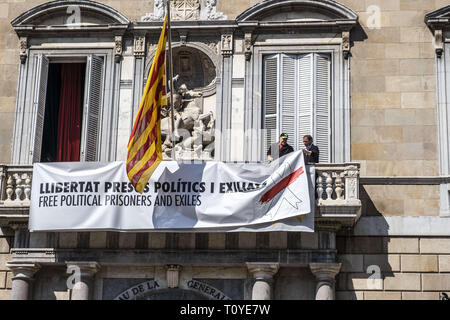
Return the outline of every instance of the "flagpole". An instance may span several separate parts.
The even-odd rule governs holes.
[[[169,71],[168,80],[170,91],[171,98],[170,99],[171,117],[172,139],[172,160],[176,161],[175,146],[175,131],[174,108],[174,102],[173,71],[173,61],[172,48],[171,25],[171,17],[170,4],[170,0],[167,0],[166,4],[167,6],[167,14],[168,42],[168,52],[169,57],[168,66],[169,66],[168,71]]]

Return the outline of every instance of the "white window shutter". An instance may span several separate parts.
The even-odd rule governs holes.
[[[330,59],[328,56],[321,54],[316,54],[315,57],[315,97],[314,101],[315,107],[315,143],[319,148],[320,153],[319,158],[319,162],[330,162],[330,121],[329,119],[330,113]]]
[[[83,125],[82,129],[81,150],[80,161],[98,161],[98,148],[100,132],[100,118],[102,99],[103,71],[103,59],[94,55],[88,57],[86,72],[86,82],[84,104]]]
[[[264,125],[265,133],[264,156],[267,152],[271,144],[278,141],[277,137],[278,133],[277,128],[278,100],[278,67],[279,55],[273,55],[265,58],[264,65]]]
[[[304,135],[313,135],[313,54],[308,54],[298,56],[298,128],[297,132],[299,137],[297,146],[298,150],[304,148],[303,139]]]
[[[298,144],[297,141],[296,110],[296,56],[281,54],[281,89],[280,96],[281,100],[280,113],[280,133],[282,132],[287,133],[289,137],[288,142],[295,149]]]
[[[36,117],[34,135],[33,133],[34,141],[31,152],[32,152],[32,159],[33,163],[40,162],[42,146],[43,131],[44,125],[45,109],[47,88],[48,78],[49,62],[48,58],[44,55],[40,54],[37,61],[37,69],[36,80],[34,88],[33,107]]]

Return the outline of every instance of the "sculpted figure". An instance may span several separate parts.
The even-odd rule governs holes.
[[[206,146],[213,146],[215,121],[213,113],[203,114],[202,109],[196,101],[196,98],[201,97],[202,93],[196,92],[188,89],[186,85],[182,84],[173,96],[174,100],[174,136],[172,138],[171,119],[171,111],[169,107],[163,107],[162,111],[161,130],[162,138],[164,142],[162,146],[163,152],[167,157],[171,157],[174,150],[177,154],[177,158],[185,151],[195,151],[196,157],[200,158]],[[170,93],[166,94],[169,102],[171,98]],[[176,142],[171,141],[174,138]],[[174,80],[178,79],[177,75]]]

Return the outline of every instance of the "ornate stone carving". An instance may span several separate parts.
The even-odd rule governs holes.
[[[168,288],[178,288],[179,284],[179,273],[181,269],[181,266],[177,265],[169,265],[168,264],[166,273],[167,283]]]
[[[173,0],[171,3],[171,18],[174,20],[182,20],[186,21],[193,20],[199,20],[200,16],[200,0]]]
[[[202,19],[207,20],[223,20],[227,19],[227,15],[226,17],[222,12],[217,12],[216,9],[217,4],[217,0],[205,0],[205,5],[204,10],[202,7]]]
[[[179,33],[181,46],[182,44],[183,46],[186,45],[188,33],[186,32],[180,31]]]
[[[231,34],[223,34],[221,37],[221,50],[223,55],[231,55],[233,51],[233,35]]]
[[[20,37],[20,59],[22,64],[26,62],[28,55],[28,38],[26,37]]]
[[[225,20],[228,18],[221,12],[217,12],[217,0],[171,0],[171,19],[176,20]],[[163,20],[166,12],[165,7],[164,0],[154,0],[154,9],[153,13],[149,13],[142,17],[142,21],[159,21]]]
[[[444,42],[444,38],[442,30],[438,29],[436,30],[435,31],[435,49],[437,57],[437,58],[441,58],[444,50],[443,44]]]
[[[138,36],[134,38],[134,43],[133,52],[135,57],[144,57],[145,55],[145,36]]]
[[[219,54],[218,45],[219,44],[215,41],[205,41],[204,43],[217,55]]]
[[[203,113],[203,109],[201,105],[202,98],[202,94],[188,89],[186,85],[182,84],[177,93],[174,94],[174,133],[172,136],[171,111],[168,107],[162,109],[161,132],[162,138],[164,141],[162,148],[164,159],[173,158],[173,152],[177,160],[185,160],[194,159],[209,160],[213,159],[214,145],[215,120],[213,112]],[[168,101],[172,95],[168,92]],[[175,144],[172,140],[175,139]],[[178,74],[175,78],[177,80]]]
[[[252,33],[245,33],[244,42],[244,53],[246,61],[250,61],[252,53]]]
[[[348,58],[350,51],[350,32],[348,31],[343,31],[342,34],[342,47],[343,55],[345,59],[349,59]]]
[[[122,51],[123,53],[122,44],[123,37],[121,36],[115,36],[115,47],[114,51],[115,61],[117,63],[119,63],[122,57]]]
[[[154,9],[153,13],[148,13],[144,16],[143,16],[141,20],[145,22],[148,21],[159,21],[164,19],[165,13],[164,0],[154,0]]]

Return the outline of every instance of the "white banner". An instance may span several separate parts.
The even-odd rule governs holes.
[[[190,232],[259,231],[301,231],[312,232],[314,221],[314,168],[306,168],[301,151],[287,155],[269,164],[257,163],[230,163],[214,162],[192,163],[165,161],[160,164],[142,194],[137,193],[128,181],[124,162],[101,163],[80,162],[74,163],[38,163],[34,164],[29,225],[30,231],[123,231],[136,232],[143,231]]]

